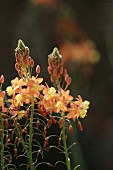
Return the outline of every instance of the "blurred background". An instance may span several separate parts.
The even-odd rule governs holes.
[[[83,170],[113,170],[113,94],[113,0],[64,0],[10,0],[12,1],[4,0],[0,0],[0,59],[1,57],[0,66],[0,76],[2,73],[5,77],[4,89],[17,74],[14,68],[15,61],[14,50],[17,45],[18,39],[22,39],[26,45],[30,48],[30,53],[34,60],[36,65],[40,63],[41,69],[41,75],[49,85],[50,83],[49,77],[47,71],[47,62],[48,54],[50,54],[56,45],[59,49],[63,57],[64,64],[72,78],[72,84],[70,87],[71,94],[75,97],[79,94],[85,99],[89,100],[91,103],[88,115],[82,122],[84,131],[80,133],[78,129],[74,131],[76,137],[73,140],[77,142],[77,146],[73,149],[72,156],[72,162],[81,165],[78,169]]]

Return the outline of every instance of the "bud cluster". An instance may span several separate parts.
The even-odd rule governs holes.
[[[62,57],[59,53],[58,49],[55,47],[53,50],[52,55],[51,53],[48,57],[48,65],[49,63],[48,70],[49,75],[50,73],[51,78],[51,82],[54,84],[55,88],[59,89],[60,88],[62,87],[63,88],[61,85],[61,83],[64,84],[63,82],[65,82],[65,89],[70,85],[71,81],[71,77],[69,77],[68,73],[67,75],[67,70],[63,68],[63,64]]]
[[[29,48],[25,46],[23,42],[21,41],[23,40],[19,40],[18,42],[18,46],[15,51],[16,62],[15,67],[16,71],[18,71],[19,78],[20,77],[24,77],[22,76],[27,77],[31,77],[31,68],[34,67],[34,61],[29,55]]]

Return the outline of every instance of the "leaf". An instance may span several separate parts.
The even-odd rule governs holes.
[[[80,168],[80,165],[78,165],[72,170],[76,170],[79,166]]]

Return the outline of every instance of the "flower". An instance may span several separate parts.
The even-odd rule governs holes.
[[[8,86],[6,89],[6,91],[9,97],[10,96],[13,94],[13,90],[12,86]]]
[[[3,105],[5,104],[4,101],[5,95],[5,91],[1,91],[3,92],[0,92],[0,107],[2,108],[2,112],[7,112],[7,108]]]
[[[85,100],[84,103],[81,96],[79,94],[77,100],[78,101],[74,101],[70,103],[70,107],[68,109],[68,113],[66,117],[69,119],[73,119],[75,121],[77,117],[78,120],[79,117],[82,118],[86,117],[87,111],[89,107],[90,102]]]
[[[49,87],[51,88],[46,88],[43,90],[44,98],[47,100],[51,100],[53,98],[57,97],[56,90],[54,87]]]
[[[5,92],[3,91],[1,92],[0,93],[0,107],[4,106],[4,102]]]
[[[26,112],[25,110],[19,110],[21,111],[17,112],[18,118],[19,119],[23,118],[25,116]]]
[[[87,112],[87,110],[89,107],[90,102],[88,101],[84,101],[80,106],[79,115],[80,113],[80,118],[84,118],[86,116]]]
[[[57,113],[61,112],[59,111],[66,112],[67,111],[67,107],[65,106],[63,102],[59,101],[58,101],[55,106],[56,110]]]
[[[75,122],[76,118],[80,117],[79,116],[78,108],[75,102],[71,102],[70,104],[70,108],[68,108],[68,115],[67,113],[66,118],[71,119],[73,119]]]
[[[68,90],[64,91],[66,90],[61,89],[61,91],[60,100],[64,102],[66,106],[73,100],[73,98],[70,94],[69,96],[70,91]]]
[[[35,78],[33,75],[29,80],[28,84],[27,82],[27,86],[28,90],[27,88],[29,95],[38,96],[39,94],[39,90],[40,92],[43,88],[43,86],[41,84],[43,80],[43,78]]]
[[[21,106],[23,106],[23,98],[21,94],[17,94],[15,97],[15,105],[16,107]]]

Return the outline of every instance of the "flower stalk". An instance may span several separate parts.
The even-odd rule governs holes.
[[[30,122],[30,126],[29,139],[29,160],[30,166],[30,170],[33,170],[34,168],[33,163],[32,150],[32,145],[33,131],[33,122],[34,108],[34,99],[32,96],[31,109]]]
[[[62,133],[62,137],[64,150],[66,163],[67,167],[67,170],[71,170],[71,165],[69,156],[67,146],[66,140],[65,127],[66,126],[65,123],[65,116],[63,112],[62,116],[63,120]]]

